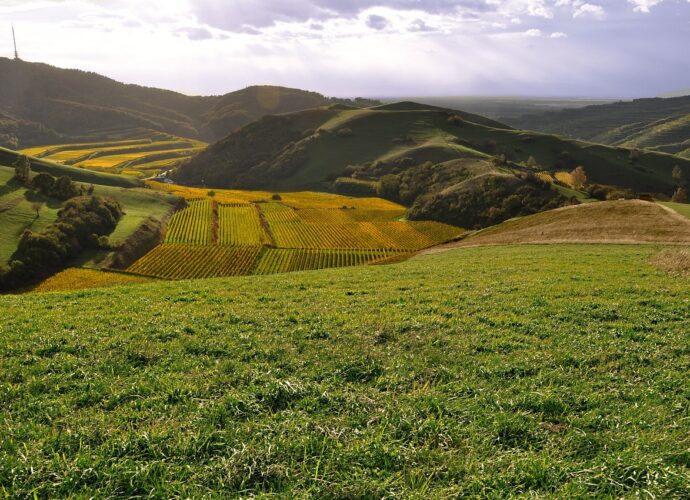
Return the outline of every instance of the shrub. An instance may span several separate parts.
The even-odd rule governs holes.
[[[587,180],[587,176],[585,171],[582,166],[578,166],[570,173],[571,179],[572,184],[575,189],[581,189],[585,184]]]
[[[672,202],[681,203],[688,203],[689,201],[688,191],[687,189],[683,187],[679,187],[674,193],[672,198],[671,200]]]
[[[275,201],[279,201],[283,199],[282,198],[280,194],[276,193],[274,193],[273,195],[272,193],[271,199]]]
[[[463,127],[464,125],[464,121],[462,117],[456,114],[449,116],[447,120],[448,124],[458,127]]]
[[[44,194],[48,195],[53,189],[55,185],[55,179],[52,175],[45,173],[39,173],[32,181],[30,187]]]
[[[337,136],[343,138],[350,137],[353,135],[353,131],[349,128],[342,128],[337,131]]]
[[[422,196],[415,202],[410,212],[410,220],[434,220],[451,224],[470,229],[486,227],[514,217],[527,215],[569,204],[569,200],[559,194],[551,185],[530,173],[515,176],[493,175],[472,182],[460,189],[449,189]]]

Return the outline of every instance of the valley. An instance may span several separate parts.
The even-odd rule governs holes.
[[[610,102],[604,99],[427,98],[423,102],[334,97],[284,86],[258,85],[219,95],[198,96],[119,82],[97,74],[22,61],[0,59],[0,498],[690,498],[687,373],[690,368],[690,161],[685,97]],[[560,44],[566,33],[531,30],[530,38]],[[216,28],[191,43],[218,43],[224,35]],[[380,38],[394,37],[379,18]],[[232,57],[222,63],[240,73]],[[242,36],[260,38],[244,25]]]

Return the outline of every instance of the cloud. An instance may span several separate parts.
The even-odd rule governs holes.
[[[662,2],[664,0],[628,0],[628,2],[634,5],[634,11],[638,12],[649,13],[651,8]]]
[[[185,35],[188,39],[196,41],[212,39],[213,35],[207,28],[201,27],[193,27],[191,28],[185,28],[178,30],[178,33]]]
[[[588,3],[583,3],[576,6],[573,15],[574,18],[583,17],[592,17],[598,19],[602,19],[605,15],[605,11],[601,6]]]
[[[654,95],[673,88],[687,87],[687,65],[680,47],[686,45],[690,3],[685,0],[665,1],[643,0],[165,0],[0,0],[0,18],[14,21],[21,38],[20,52],[25,59],[95,71],[124,81],[199,93],[222,93],[249,85],[266,83],[313,89],[332,95],[501,94],[583,95],[613,97]],[[640,76],[640,66],[650,69]],[[11,48],[0,54],[11,56]]]
[[[380,31],[384,29],[388,26],[389,22],[385,17],[378,15],[370,15],[367,19],[366,23],[368,27],[369,27],[375,30]]]
[[[416,19],[408,26],[408,31],[413,32],[429,32],[436,30],[432,27],[428,26],[424,20],[420,19]]]

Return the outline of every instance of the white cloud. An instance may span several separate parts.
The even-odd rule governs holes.
[[[593,17],[597,19],[601,19],[604,17],[605,13],[604,9],[601,6],[588,3],[583,3],[579,5],[576,5],[572,16],[576,18],[581,17]]]
[[[269,83],[307,88],[335,95],[385,95],[502,93],[606,95],[633,88],[639,96],[686,85],[684,54],[677,50],[687,38],[688,1],[673,0],[678,9],[650,9],[661,1],[657,0],[165,0],[0,0],[0,17],[17,25],[22,58],[95,71],[124,81],[199,93],[222,93],[253,84]],[[639,77],[641,63],[656,69]],[[646,8],[651,14],[631,15],[634,8],[642,12]],[[0,55],[11,55],[10,43]],[[662,82],[663,86],[651,88],[651,82]],[[202,16],[198,6],[206,6]],[[640,39],[640,31],[650,35]]]
[[[634,11],[638,12],[649,13],[651,8],[662,2],[664,0],[628,0],[628,2],[634,5]]]

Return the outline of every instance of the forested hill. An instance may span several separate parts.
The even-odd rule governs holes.
[[[74,138],[107,138],[124,129],[147,128],[180,136],[214,141],[263,115],[296,111],[327,104],[342,103],[348,105],[373,105],[373,101],[328,98],[318,93],[273,86],[255,86],[221,96],[190,96],[171,91],[121,83],[95,73],[78,70],[57,68],[49,65],[0,58],[0,146],[21,148],[51,141],[64,142]]]

